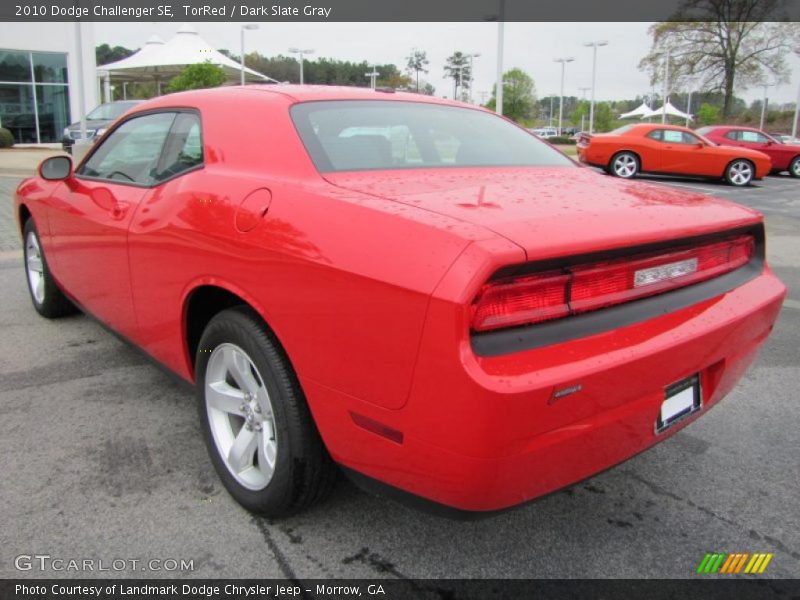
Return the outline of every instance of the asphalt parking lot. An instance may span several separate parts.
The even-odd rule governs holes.
[[[302,515],[276,523],[255,517],[242,510],[220,486],[201,440],[192,392],[82,315],[52,323],[37,316],[28,299],[18,241],[9,225],[11,195],[19,179],[0,175],[0,307],[0,469],[3,478],[0,488],[0,577],[87,576],[93,573],[16,570],[15,556],[41,554],[67,559],[192,560],[193,570],[179,574],[200,577],[375,577],[432,578],[691,577],[706,552],[771,552],[775,555],[764,577],[800,578],[800,478],[797,473],[800,454],[798,384],[800,380],[800,181],[785,176],[769,178],[746,189],[693,180],[648,180],[724,197],[764,211],[768,221],[768,259],[791,291],[778,323],[754,367],[721,405],[668,441],[607,472],[514,511],[475,522],[458,522],[423,514],[360,491],[342,480],[329,501]],[[174,576],[176,572],[124,570],[121,576]]]

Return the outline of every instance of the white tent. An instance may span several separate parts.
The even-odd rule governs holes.
[[[650,108],[644,101],[640,106],[633,110],[626,113],[620,115],[619,118],[622,119],[632,118],[639,117],[643,117],[651,112]]]
[[[198,35],[197,31],[191,25],[183,25],[172,39],[166,42],[153,35],[141,49],[129,57],[115,62],[97,67],[98,74],[105,79],[107,94],[109,89],[109,82],[111,78],[127,81],[147,82],[155,81],[160,90],[160,85],[178,74],[188,65],[208,62],[221,66],[231,81],[238,81],[241,73],[241,65],[218,51]],[[245,76],[248,81],[273,82],[277,81],[245,66]]]
[[[666,104],[661,107],[652,110],[642,116],[643,118],[660,117],[665,111],[667,116],[671,116],[679,118],[693,120],[692,116],[676,108],[667,100]]]

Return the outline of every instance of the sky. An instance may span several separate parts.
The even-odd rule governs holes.
[[[447,57],[456,51],[481,54],[474,62],[475,99],[480,100],[480,92],[490,93],[495,80],[497,53],[497,23],[283,23],[267,22],[254,31],[246,31],[246,52],[257,51],[264,55],[286,54],[289,47],[314,48],[316,56],[346,60],[396,64],[402,71],[411,48],[427,51],[430,74],[420,76],[434,85],[438,96],[452,95],[452,81],[444,78],[443,68]],[[628,99],[651,92],[648,75],[637,68],[639,61],[650,49],[649,23],[505,23],[504,71],[517,66],[533,76],[538,97],[559,96],[561,65],[553,61],[558,57],[574,57],[574,61],[566,65],[563,95],[583,97],[584,92],[580,88],[592,86],[592,49],[582,46],[585,41],[607,40],[609,45],[598,48],[596,100]],[[101,23],[94,23],[95,42],[138,48],[154,33],[166,40],[172,37],[183,23]],[[203,38],[216,48],[227,48],[238,55],[240,51],[240,23],[192,23]],[[794,102],[800,80],[800,59],[793,55],[788,61],[792,71],[790,83],[770,88],[768,94],[770,103]],[[737,89],[736,95],[750,101],[762,98],[763,88]]]

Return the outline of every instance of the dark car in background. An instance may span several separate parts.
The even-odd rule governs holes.
[[[101,136],[110,124],[130,109],[143,101],[141,100],[124,100],[101,104],[86,115],[86,132],[87,138],[93,140]],[[62,140],[62,146],[65,151],[71,152],[71,148],[75,141],[81,138],[81,124],[79,120],[64,129]]]

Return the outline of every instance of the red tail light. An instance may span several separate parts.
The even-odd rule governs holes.
[[[690,248],[635,255],[619,259],[570,266],[560,270],[489,282],[483,286],[472,307],[472,330],[483,331],[550,320],[626,302],[707,280],[737,269],[747,263],[753,255],[755,247],[754,238],[748,234]]]

